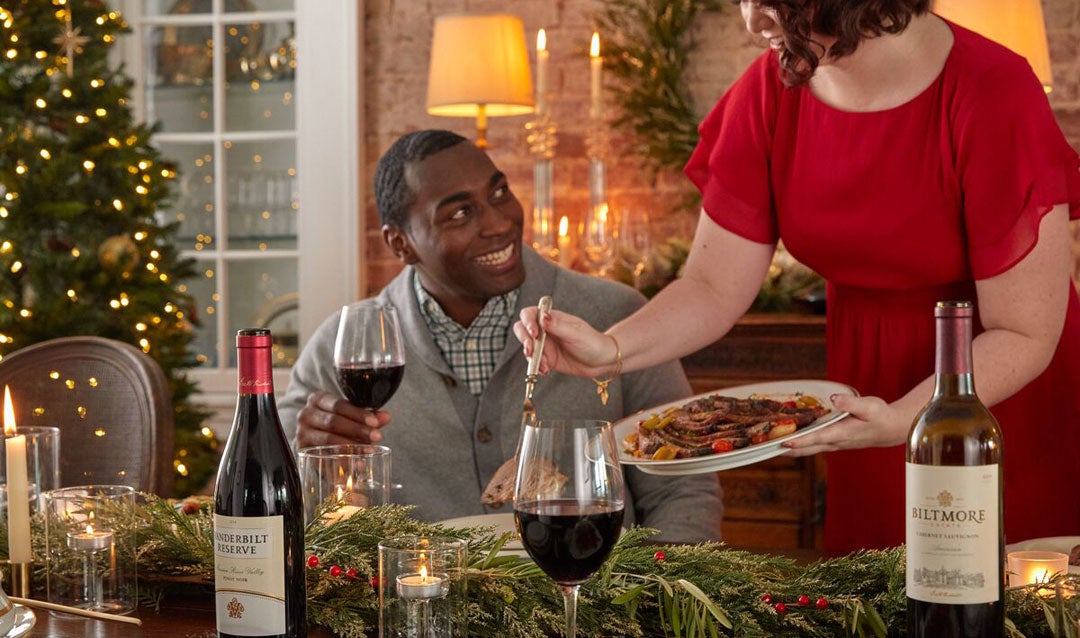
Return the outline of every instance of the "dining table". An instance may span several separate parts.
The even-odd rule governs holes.
[[[37,620],[30,632],[24,635],[33,638],[58,638],[216,638],[215,612],[213,606],[213,593],[205,589],[195,592],[189,594],[173,595],[165,598],[159,609],[144,606],[137,609],[133,615],[143,621],[141,626],[108,620],[99,620],[39,609],[34,610]],[[801,564],[809,564],[824,557],[820,550],[805,548],[762,549],[732,546],[732,548],[788,557]],[[309,627],[308,638],[333,638],[335,634],[326,627]]]

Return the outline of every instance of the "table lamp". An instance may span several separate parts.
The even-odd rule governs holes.
[[[942,17],[992,40],[1025,57],[1048,93],[1052,90],[1052,78],[1044,18],[1040,0],[935,0],[934,12]]]
[[[487,148],[486,134],[488,117],[529,114],[533,112],[534,100],[529,62],[522,20],[516,16],[505,14],[453,14],[436,17],[430,60],[427,99],[427,112],[432,115],[458,117],[477,117],[477,147]]]

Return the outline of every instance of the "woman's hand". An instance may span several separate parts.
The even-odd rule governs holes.
[[[617,355],[615,342],[611,337],[594,329],[579,317],[556,310],[545,314],[543,327],[547,334],[541,360],[540,370],[544,375],[553,370],[578,377],[595,377],[611,374],[615,367]],[[533,306],[521,310],[520,320],[513,325],[514,334],[522,343],[526,357],[531,357],[539,331],[537,320],[537,307]]]
[[[382,436],[379,430],[391,420],[388,412],[369,410],[353,406],[347,401],[327,392],[315,392],[310,395],[306,405],[299,411],[297,419],[297,449],[321,445],[348,444],[375,444],[381,442]]]
[[[848,417],[835,424],[785,443],[784,447],[789,448],[788,456],[804,456],[831,451],[870,447],[887,447],[900,444],[905,441],[911,425],[909,414],[877,397],[861,397],[839,394],[829,397],[836,410],[849,413]]]

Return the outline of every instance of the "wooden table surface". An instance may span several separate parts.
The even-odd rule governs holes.
[[[86,618],[39,609],[34,610],[37,620],[28,636],[34,638],[217,638],[214,611],[212,605],[212,594],[204,597],[181,600],[167,600],[159,613],[151,609],[141,608],[135,615],[143,621],[142,627],[131,624]],[[309,638],[332,638],[333,634],[324,628],[314,628],[308,634]]]

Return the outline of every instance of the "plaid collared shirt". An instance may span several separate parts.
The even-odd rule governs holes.
[[[413,276],[414,287],[421,313],[442,355],[456,375],[464,382],[474,396],[480,395],[493,372],[504,347],[514,320],[514,313],[520,289],[515,289],[502,295],[489,299],[480,313],[468,328],[463,327],[447,315],[436,300],[422,287],[418,276]]]

